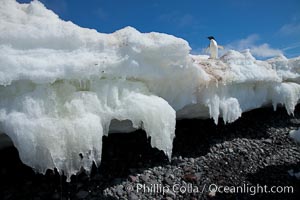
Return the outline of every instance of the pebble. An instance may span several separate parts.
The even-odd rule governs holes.
[[[212,190],[214,191],[210,191],[208,194],[209,197],[212,198],[216,196],[216,191]]]
[[[264,140],[263,141],[263,142],[268,144],[272,144],[272,140],[270,139],[266,139]]]
[[[150,174],[149,176],[149,174],[144,174],[140,176],[140,179],[145,183],[147,183],[149,179]]]
[[[138,178],[137,176],[129,175],[129,179],[128,177],[129,181],[133,182],[135,182],[139,179]]]
[[[192,167],[188,166],[184,166],[184,171],[187,172],[192,172],[193,171]]]
[[[171,175],[170,173],[169,178],[174,179],[175,179],[175,177],[172,173]]]
[[[300,119],[294,119],[296,118],[290,120],[291,123],[299,125],[300,123]]]
[[[171,190],[166,190],[165,193],[165,195],[171,197],[175,199],[176,198],[176,194]]]
[[[195,161],[194,158],[190,158],[189,160],[193,165]]]
[[[125,187],[122,185],[118,185],[116,189],[116,192],[118,196],[122,197],[122,196],[124,192],[123,188]]]
[[[170,186],[174,185],[173,184],[173,181],[169,178],[165,178],[164,181],[164,182]]]
[[[139,200],[139,198],[135,193],[131,192],[129,195],[129,200]]]
[[[183,180],[187,181],[188,182],[193,182],[197,181],[197,176],[194,174],[185,174],[183,178]]]

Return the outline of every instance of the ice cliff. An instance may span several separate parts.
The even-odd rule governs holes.
[[[70,22],[64,21],[38,1],[34,1],[29,4],[20,4],[13,0],[1,0],[0,11],[0,132],[8,135],[19,151],[20,157],[23,162],[41,172],[49,168],[55,168],[69,176],[75,173],[82,167],[88,172],[93,162],[99,165],[101,158],[102,136],[115,131],[124,132],[139,128],[144,129],[151,140],[151,145],[163,151],[170,157],[172,152],[172,144],[174,136],[176,119],[187,118],[213,118],[216,124],[221,117],[225,122],[232,122],[239,118],[246,111],[268,105],[284,105],[291,115],[300,97],[300,58],[288,59],[283,56],[264,61],[256,60],[248,50],[241,52],[230,50],[219,59],[213,60],[201,55],[191,55],[189,45],[185,40],[161,33],[141,33],[130,26],[110,34],[103,34],[91,29],[82,28]],[[125,126],[123,122],[131,122],[130,126]]]

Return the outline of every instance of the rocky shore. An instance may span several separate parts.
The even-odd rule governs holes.
[[[170,162],[164,154],[150,146],[150,140],[146,138],[145,132],[139,131],[128,134],[111,134],[103,139],[103,156],[100,168],[94,167],[90,177],[82,173],[73,177],[71,182],[67,184],[65,176],[59,176],[57,172],[48,170],[46,175],[35,174],[33,170],[20,162],[17,151],[13,146],[0,151],[1,160],[0,173],[0,199],[6,200],[13,199],[32,199],[36,200],[53,199],[86,199],[90,200],[107,199],[164,199],[168,200],[179,199],[300,199],[300,180],[295,177],[300,170],[300,146],[288,137],[289,131],[300,128],[300,106],[297,106],[294,116],[289,116],[283,107],[274,112],[272,108],[263,108],[244,113],[242,118],[231,124],[223,124],[215,125],[212,120],[185,120],[177,121],[176,134],[172,158]],[[223,192],[226,186],[232,192]],[[234,190],[239,187],[240,191],[235,193]],[[218,191],[213,190],[219,185]],[[263,192],[262,187],[267,188]],[[271,193],[271,189],[277,191]]]

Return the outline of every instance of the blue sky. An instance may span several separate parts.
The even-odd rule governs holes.
[[[47,8],[52,10],[64,20],[69,20],[78,25],[84,27],[96,29],[100,32],[110,33],[127,26],[132,26],[142,32],[161,32],[177,36],[187,40],[192,48],[192,53],[201,53],[207,47],[208,43],[207,36],[213,35],[219,44],[231,49],[241,50],[246,48],[250,48],[255,56],[261,58],[270,57],[282,53],[288,57],[300,56],[300,0],[287,0],[283,1],[271,0],[208,0],[204,1],[198,0],[91,0],[40,0]],[[17,0],[19,3],[30,2],[30,0]]]

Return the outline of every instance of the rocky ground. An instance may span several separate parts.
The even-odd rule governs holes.
[[[173,153],[171,163],[159,150],[151,148],[150,141],[142,130],[127,134],[112,134],[108,137],[103,137],[103,156],[100,168],[94,168],[90,178],[83,173],[72,177],[72,182],[67,184],[65,176],[60,176],[54,171],[49,171],[44,175],[35,174],[31,168],[27,167],[20,162],[16,149],[11,147],[0,151],[1,162],[0,171],[0,199],[32,199],[36,200],[53,199],[86,199],[90,200],[107,199],[164,199],[168,200],[175,199],[300,199],[300,180],[295,177],[293,172],[300,172],[300,145],[291,140],[288,136],[289,131],[300,128],[300,106],[297,106],[294,116],[288,116],[284,108],[280,108],[275,112],[270,108],[259,109],[243,114],[242,118],[231,124],[225,124],[214,125],[213,120],[182,120],[177,122]],[[256,194],[253,187],[258,185],[262,187],[266,186],[269,191],[272,186],[293,186],[293,194],[276,193],[278,194],[262,193]],[[215,185],[222,186],[237,186],[242,187],[249,192],[235,194],[217,192],[213,190]],[[284,187],[278,187],[279,192]]]

